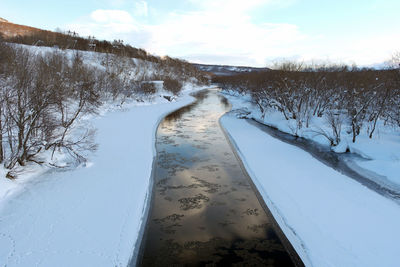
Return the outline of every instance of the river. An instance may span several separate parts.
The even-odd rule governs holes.
[[[259,197],[219,124],[219,118],[231,109],[228,101],[215,90],[205,90],[196,95],[197,101],[167,116],[158,126],[156,142],[157,156],[153,173],[154,185],[152,199],[138,261],[138,266],[216,266],[246,265],[251,266],[290,266],[294,265],[290,255],[294,254],[287,241],[269,213],[265,205]]]

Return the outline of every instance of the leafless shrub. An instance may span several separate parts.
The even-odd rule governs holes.
[[[332,131],[332,135],[331,136],[327,138],[331,141],[331,145],[334,146],[338,145],[340,143],[341,139],[342,126],[344,121],[344,116],[338,111],[329,110],[326,116],[326,120]]]
[[[174,94],[174,95],[178,95],[182,88],[182,85],[180,81],[173,79],[169,78],[165,78],[164,81],[163,85],[164,89]]]
[[[140,92],[146,95],[150,95],[155,94],[157,90],[156,91],[156,87],[154,83],[150,82],[142,82],[140,85]]]

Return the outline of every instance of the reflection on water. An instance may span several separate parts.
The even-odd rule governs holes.
[[[148,226],[143,246],[143,257],[140,264],[144,266],[167,266],[186,265],[195,266],[212,265],[227,266],[237,264],[251,266],[261,265],[288,266],[292,265],[290,258],[272,228],[271,223],[260,204],[219,126],[218,119],[229,110],[229,103],[215,91],[208,90],[197,95],[198,101],[169,115],[159,126],[157,134],[157,166],[155,172],[155,185],[151,211],[149,215]]]

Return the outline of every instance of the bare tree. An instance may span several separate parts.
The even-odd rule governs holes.
[[[397,52],[393,54],[391,59],[389,65],[391,68],[400,69],[400,52]]]

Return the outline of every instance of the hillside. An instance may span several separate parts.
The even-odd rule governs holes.
[[[18,36],[26,36],[35,34],[40,32],[44,32],[51,33],[51,32],[28,26],[16,24],[10,22],[0,17],[0,36],[1,36],[5,39],[6,39]]]
[[[146,51],[126,45],[120,40],[112,42],[80,37],[75,33],[58,33],[1,21],[1,31],[4,38],[0,43],[0,162],[7,170],[7,177],[16,178],[19,172],[25,169],[25,165],[32,162],[43,164],[56,164],[53,160],[56,150],[65,145],[65,138],[73,125],[87,113],[95,113],[104,106],[121,105],[126,102],[147,102],[162,94],[170,101],[180,94],[181,90],[188,87],[208,84],[209,77],[189,63],[178,59],[150,55]],[[15,100],[27,109],[19,115],[26,125],[20,127],[14,123],[12,118],[16,112]],[[41,121],[26,118],[25,114],[30,114],[36,112]],[[14,143],[16,135],[24,136],[25,142],[21,138],[19,146]],[[52,146],[51,160],[45,158],[44,151],[49,151]],[[81,155],[74,150],[75,158],[81,161]],[[24,95],[23,99],[14,97],[22,91]],[[42,138],[54,138],[51,142]],[[76,108],[76,113],[70,111]],[[65,120],[71,120],[68,124]]]

